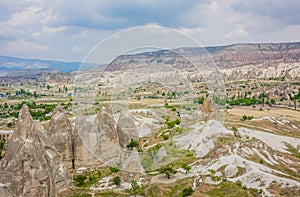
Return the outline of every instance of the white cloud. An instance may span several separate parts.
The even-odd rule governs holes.
[[[228,33],[223,36],[226,38],[230,38],[234,37],[238,36],[236,37],[243,36],[247,36],[248,34],[248,33],[243,27],[239,27],[233,31]]]
[[[192,0],[188,1],[174,0],[159,1],[143,0],[139,1],[129,0],[120,1],[114,0],[93,0],[89,1],[79,0],[70,1],[62,0],[43,1],[39,0],[28,0],[24,1],[14,0],[0,0],[1,9],[0,18],[0,53],[7,55],[24,56],[50,59],[73,60],[80,60],[99,42],[116,32],[135,26],[145,25],[150,26],[164,25],[171,28],[175,28],[193,37],[204,45],[221,45],[242,42],[266,42],[299,41],[300,23],[298,19],[300,4],[298,0],[283,1],[279,0],[272,0],[268,1],[254,0],[250,2],[245,0]],[[128,40],[129,44],[135,40]]]
[[[214,0],[213,0],[209,6],[209,9],[212,11],[217,11],[222,8],[220,3]]]
[[[6,53],[10,53],[14,54],[17,52],[32,51],[33,53],[36,51],[40,51],[49,50],[50,48],[51,47],[41,44],[39,44],[22,39],[19,40],[6,42],[5,46],[3,49]]]
[[[74,46],[73,45],[72,51],[76,53],[78,53],[82,52],[82,49],[80,47]]]
[[[183,32],[184,33],[188,34],[192,36],[196,34],[202,33],[206,31],[207,29],[199,27],[197,28],[179,28],[178,30]]]
[[[38,6],[29,6],[31,7],[27,7],[22,11],[13,13],[9,21],[7,21],[8,24],[15,27],[23,27],[37,25],[41,24],[45,25],[52,21],[56,19],[56,17],[57,16],[53,15],[52,11]]]

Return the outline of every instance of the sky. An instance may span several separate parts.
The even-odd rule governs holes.
[[[133,27],[152,25],[166,27],[180,31],[192,37],[204,46],[228,45],[237,43],[286,42],[300,41],[300,0],[195,0],[74,0],[70,1],[62,0],[0,0],[0,55],[12,56],[28,58],[48,59],[66,61],[82,61],[90,51],[100,42],[112,35]]]

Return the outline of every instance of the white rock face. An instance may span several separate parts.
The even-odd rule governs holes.
[[[196,152],[196,156],[199,157],[204,157],[208,152],[214,148],[216,139],[219,137],[234,137],[234,135],[233,131],[226,129],[220,122],[212,120],[211,120],[206,123],[202,124],[196,124],[191,127],[193,130],[187,133],[180,136],[174,138],[174,142],[182,148],[185,149],[191,150],[195,150]]]
[[[133,148],[131,152],[129,157],[125,161],[122,165],[122,170],[130,172],[138,172],[144,174],[145,172],[141,164],[141,160],[140,159],[139,154],[136,148]]]
[[[120,145],[122,148],[126,148],[129,143],[130,143],[131,139],[135,139],[134,140],[138,138],[138,134],[136,126],[130,114],[127,110],[123,109],[122,109],[118,122],[117,127],[117,131],[119,139]]]
[[[157,163],[163,159],[163,158],[167,156],[167,153],[165,147],[161,147],[157,153],[156,156],[153,161],[156,163]]]
[[[238,172],[238,167],[235,165],[227,165],[225,168],[223,174],[224,172],[224,176],[230,178],[236,176]]]
[[[76,150],[75,155],[75,159],[79,162],[78,166],[84,166],[91,161],[91,164],[95,163],[102,162],[108,165],[115,165],[118,161],[121,154],[121,148],[119,142],[119,137],[116,128],[116,124],[113,117],[112,112],[110,107],[106,105],[102,105],[99,112],[96,116],[78,116],[76,120],[75,127],[75,148]]]
[[[61,158],[61,160],[68,164],[69,168],[71,168],[72,161],[73,157],[73,151],[72,147],[74,143],[73,138],[73,129],[69,121],[67,116],[64,111],[60,105],[58,105],[54,111],[52,116],[48,130],[48,134],[50,138],[50,141],[53,142],[55,150],[56,150]]]

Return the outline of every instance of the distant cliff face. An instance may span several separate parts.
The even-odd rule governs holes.
[[[105,71],[114,71],[130,69],[136,69],[147,66],[159,65],[164,66],[170,65],[175,68],[181,70],[195,70],[197,67],[200,71],[204,69],[214,67],[220,70],[224,75],[224,80],[230,80],[256,78],[285,76],[296,77],[291,73],[299,71],[300,53],[300,42],[293,43],[263,44],[240,44],[218,47],[196,48],[185,48],[175,49],[171,51],[161,51],[149,52],[133,55],[123,55],[118,57],[106,67]]]
[[[238,67],[246,65],[260,65],[271,66],[275,64],[284,63],[292,63],[300,61],[300,43],[281,43],[277,44],[240,44],[229,46],[219,51],[210,54],[212,55],[213,59],[220,68],[227,68]]]

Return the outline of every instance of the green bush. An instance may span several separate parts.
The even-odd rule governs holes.
[[[85,182],[87,178],[85,175],[79,174],[77,175],[76,175],[73,179],[75,183],[75,186],[80,186],[84,185]]]
[[[171,129],[175,127],[175,125],[179,125],[181,122],[181,120],[179,119],[177,119],[173,121],[166,121],[165,123],[169,129]]]
[[[164,140],[168,140],[169,139],[169,135],[165,134],[162,134],[162,136]]]
[[[132,150],[134,147],[137,148],[138,148],[139,145],[138,141],[131,139],[130,143],[127,145],[127,148]]]
[[[171,174],[175,174],[178,172],[176,170],[169,166],[163,166],[165,167],[161,167],[159,170],[160,173],[164,173],[167,177],[169,180],[171,175]]]
[[[117,176],[113,178],[113,183],[118,186],[120,186],[121,182],[121,180],[119,176]]]
[[[247,120],[251,120],[255,117],[251,116],[243,115],[242,119],[240,120],[244,121]]]
[[[189,188],[184,188],[181,195],[182,197],[191,196],[194,191],[191,187],[187,187]]]
[[[113,173],[116,173],[120,171],[120,169],[116,167],[110,167],[110,171]]]

